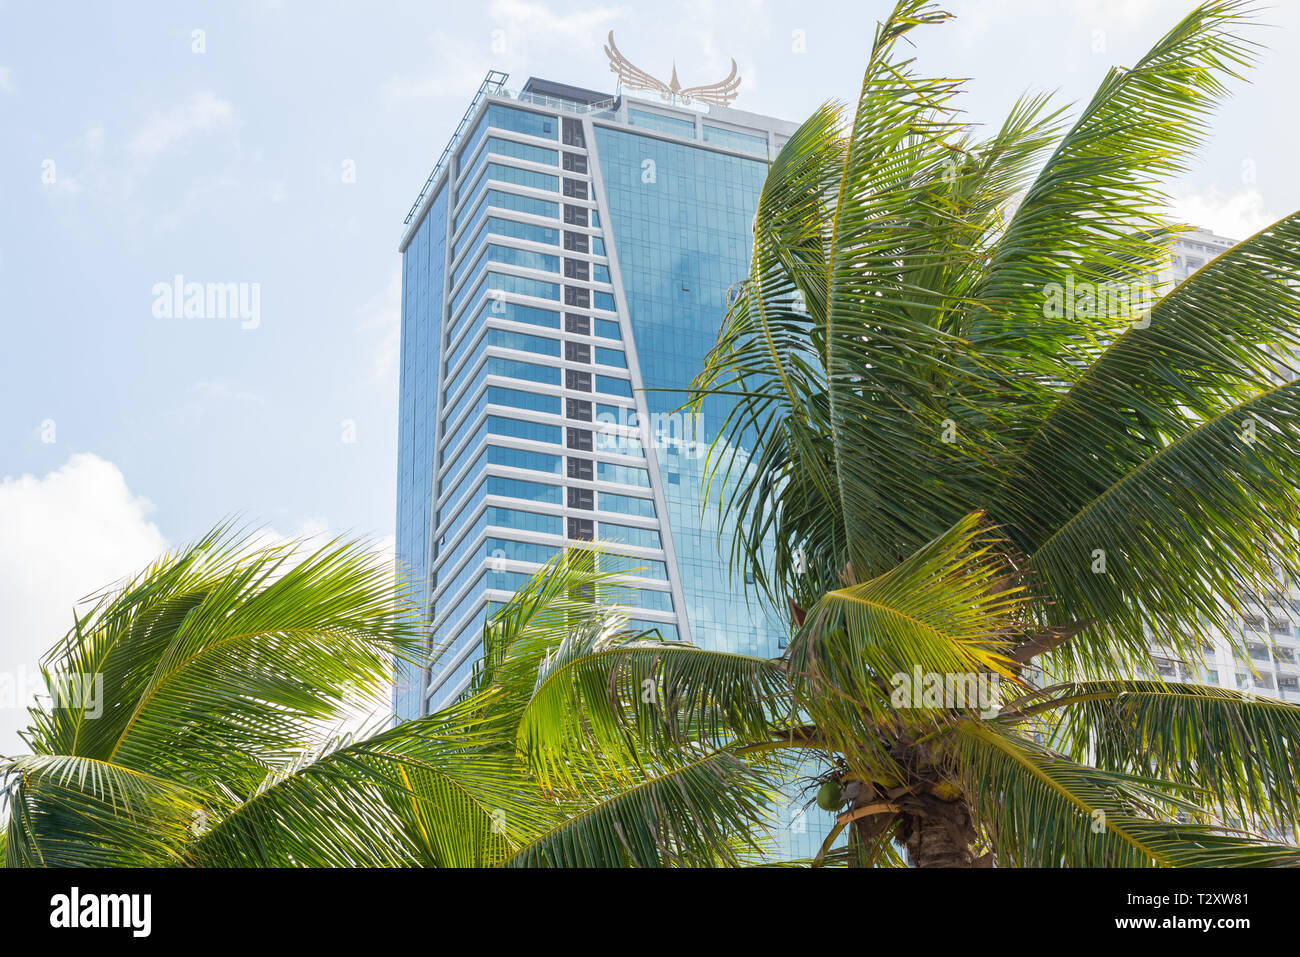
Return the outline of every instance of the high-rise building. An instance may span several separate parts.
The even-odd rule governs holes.
[[[718,333],[729,288],[748,273],[755,210],[768,165],[796,125],[721,106],[682,105],[682,97],[614,95],[532,78],[518,91],[507,90],[505,73],[491,72],[482,85],[411,211],[402,240],[403,279],[397,534],[397,555],[423,585],[425,611],[439,655],[429,673],[403,668],[394,698],[399,717],[417,716],[450,700],[466,685],[478,656],[482,619],[544,562],[575,541],[599,541],[604,566],[626,573],[619,596],[635,626],[706,647],[776,656],[788,633],[728,571],[729,536],[720,534],[717,510],[704,504],[705,453],[728,409],[712,399],[697,418],[677,412]]]
[[[1170,252],[1170,260],[1167,272],[1162,275],[1161,280],[1180,282],[1234,245],[1238,240],[1229,239],[1199,227],[1191,227],[1177,237]]]
[[[414,574],[437,656],[430,670],[399,665],[394,702],[398,717],[415,717],[449,702],[466,686],[478,659],[483,620],[548,559],[573,542],[598,541],[603,567],[621,573],[618,597],[635,627],[702,646],[772,657],[780,654],[789,632],[728,569],[730,542],[705,494],[705,452],[729,411],[724,400],[709,400],[698,417],[678,412],[717,335],[730,288],[749,271],[754,216],[768,165],[797,125],[720,106],[683,105],[681,96],[639,98],[587,90],[534,78],[512,92],[503,73],[489,72],[407,218],[404,234],[397,535],[398,560]],[[787,813],[789,853],[812,854],[824,829],[791,806]]]

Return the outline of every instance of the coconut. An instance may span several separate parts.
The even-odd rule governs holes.
[[[819,807],[827,811],[835,810],[844,803],[843,790],[838,780],[831,779],[823,783],[817,793],[816,801]]]

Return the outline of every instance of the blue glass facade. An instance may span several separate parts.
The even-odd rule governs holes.
[[[697,374],[716,339],[729,288],[747,274],[752,250],[752,225],[767,167],[766,162],[647,136],[629,129],[596,127],[595,142],[615,254],[635,346],[644,399],[649,414],[671,416],[687,398],[682,389]],[[698,443],[658,442],[656,455],[692,642],[698,646],[768,657],[779,656],[786,642],[787,626],[768,612],[727,569],[731,537],[720,531],[716,493],[704,499],[704,449],[713,441],[730,408],[729,400],[714,397],[705,403],[699,421],[682,423],[693,431]],[[780,813],[786,826],[776,835],[776,854],[783,858],[813,857],[829,829],[827,817],[794,801]],[[703,138],[742,152],[758,153],[757,137],[735,134],[722,135],[704,123]]]
[[[682,390],[702,368],[705,357],[716,340],[728,288],[747,274],[752,246],[752,224],[767,166],[766,160],[753,160],[610,127],[595,128],[596,149],[646,405],[651,415],[671,416],[687,398]],[[778,655],[785,633],[782,623],[768,618],[756,602],[747,601],[744,583],[731,580],[723,556],[729,554],[729,540],[719,537],[718,511],[702,502],[704,446],[712,441],[728,410],[724,400],[714,399],[704,405],[697,445],[660,442],[657,457],[685,600],[692,642],[700,646],[772,657]]]
[[[428,211],[403,253],[402,327],[399,396],[399,448],[396,541],[395,549],[399,567],[409,571],[411,589],[427,603],[427,552],[431,532],[434,447],[443,302],[448,190],[443,186],[435,195]],[[395,678],[395,711],[406,717],[420,712],[427,675],[404,662],[398,663]]]

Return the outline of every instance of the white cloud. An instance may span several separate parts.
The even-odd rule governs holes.
[[[0,66],[0,93],[10,93],[14,92],[14,87],[12,81],[12,74],[10,68],[4,66]]]
[[[714,0],[698,0],[680,12],[672,48],[681,56],[688,53],[687,61],[678,61],[680,83],[686,87],[706,84],[724,79],[728,73],[732,58],[736,58],[743,91],[748,96],[760,91],[758,59],[745,52],[766,48],[772,40],[773,30],[769,12],[761,0],[746,0],[719,3]],[[632,49],[623,49],[632,61],[654,75],[667,80],[671,71],[671,59],[667,65],[656,58],[644,63]],[[777,41],[783,45],[789,44],[793,38],[788,32]],[[641,40],[642,34],[632,33],[628,44]],[[726,24],[725,30],[720,33],[718,24]]]
[[[1262,194],[1256,187],[1245,187],[1227,194],[1212,186],[1207,192],[1191,193],[1174,197],[1171,209],[1175,218],[1186,224],[1206,228],[1220,235],[1242,241],[1281,217],[1266,207]]]
[[[1040,37],[1064,37],[1072,19],[1076,27],[1089,31],[1100,31],[1103,44],[1108,35],[1118,39],[1150,25],[1170,27],[1185,15],[1189,5],[1185,0],[1075,0],[1067,5],[1062,3],[1050,4],[1037,0],[968,0],[964,3],[945,4],[956,14],[960,41],[968,46],[991,30],[1004,31],[1014,30],[1023,34],[1039,33]]]
[[[247,402],[262,403],[263,397],[258,393],[244,388],[238,384],[225,379],[214,379],[195,382],[190,388],[190,393],[197,398],[205,401],[222,402]]]
[[[147,516],[154,508],[148,500],[132,492],[118,467],[94,454],[74,453],[64,466],[43,476],[4,477],[0,485],[0,624],[0,754],[11,755],[28,751],[17,732],[29,723],[27,708],[34,693],[43,693],[37,668],[41,657],[70,629],[74,607],[80,600],[105,590],[144,568],[169,549],[168,541]],[[386,716],[387,689],[372,700],[355,702],[341,728],[352,732]],[[336,536],[325,517],[306,517],[298,524],[293,537],[309,540],[302,557]],[[250,534],[248,549],[282,544],[289,538],[269,526]],[[376,562],[390,569],[395,555],[392,535],[372,542]]]
[[[128,150],[140,158],[150,159],[182,146],[193,137],[207,134],[233,125],[235,118],[234,107],[208,90],[193,95],[185,102],[165,112],[155,111],[128,145]]]
[[[132,493],[117,466],[92,454],[73,454],[65,465],[41,478],[25,475],[0,481],[0,617],[0,755],[26,751],[16,732],[28,724],[26,692],[36,678],[38,660],[71,627],[73,604],[147,565],[168,548],[164,536],[146,517],[153,507],[148,500]]]
[[[489,8],[490,28],[480,35],[436,33],[430,39],[432,68],[417,75],[393,75],[383,87],[384,97],[395,102],[415,99],[446,100],[459,105],[468,101],[478,88],[489,66],[517,71],[526,70],[530,52],[571,54],[574,49],[600,49],[608,30],[624,13],[617,8],[599,8],[564,14],[554,12],[548,5],[530,0],[493,0]]]
[[[80,177],[64,173],[59,175],[51,185],[56,192],[75,194],[83,192],[85,188]]]
[[[1162,17],[1171,28],[1191,6],[1183,0],[1073,0],[1073,12],[1076,18],[1092,26],[1105,29],[1126,30],[1137,28]]]
[[[101,152],[104,142],[105,131],[103,125],[95,125],[87,128],[85,134],[86,143],[89,150],[96,153]]]
[[[486,70],[485,61],[489,51],[487,37],[480,48],[445,33],[434,33],[430,41],[432,48],[429,58],[434,67],[430,70],[415,76],[392,76],[383,87],[383,94],[388,100],[396,102],[411,100],[450,100],[454,102],[468,101],[482,81]]]
[[[237,382],[222,378],[194,382],[186,392],[183,400],[172,405],[163,413],[168,419],[188,429],[198,428],[205,418],[217,414],[227,417],[253,414],[265,401],[263,395]]]
[[[206,214],[239,190],[240,179],[230,167],[209,176],[193,176],[177,204],[170,209],[160,213],[153,220],[154,229],[159,232],[173,232],[181,230],[193,218]]]
[[[328,537],[330,529],[327,519],[317,516],[311,516],[306,518],[300,523],[295,537],[313,539]]]
[[[506,30],[506,42],[524,42],[532,38],[548,39],[559,37],[580,48],[603,43],[613,20],[620,16],[620,11],[608,8],[598,8],[563,14],[556,13],[550,5],[532,0],[493,0],[490,6],[490,18]]]

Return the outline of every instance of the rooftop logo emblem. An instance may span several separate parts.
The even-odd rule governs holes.
[[[727,107],[735,98],[741,78],[737,74],[737,66],[733,57],[729,74],[724,80],[711,84],[682,88],[678,80],[674,62],[670,82],[665,83],[631,63],[618,49],[611,29],[604,51],[609,59],[611,71],[617,75],[622,83],[634,89],[657,92],[667,101],[688,105],[694,101]]]

